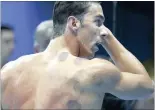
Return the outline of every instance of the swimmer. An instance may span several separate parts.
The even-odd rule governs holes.
[[[54,39],[50,43],[45,51],[37,54],[23,56],[14,61],[10,62],[3,67],[1,71],[2,89],[2,107],[5,109],[101,109],[103,99],[105,93],[110,93],[117,97],[121,99],[128,100],[138,100],[146,98],[151,96],[154,92],[154,88],[152,81],[144,67],[137,58],[122,45],[116,38],[108,28],[104,26],[105,19],[101,5],[97,2],[84,2],[80,1],[76,2],[55,2],[53,13],[53,19]],[[106,50],[112,59],[115,65],[107,60],[93,57],[98,48],[96,47],[96,43],[100,43]]]

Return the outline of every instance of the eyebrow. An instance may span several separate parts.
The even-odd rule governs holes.
[[[98,18],[103,20],[104,21],[105,21],[105,17],[101,15],[98,15],[94,18]]]

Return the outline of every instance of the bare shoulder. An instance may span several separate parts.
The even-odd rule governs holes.
[[[1,72],[3,72],[7,70],[10,70],[15,69],[15,68],[20,66],[21,67],[22,66],[21,63],[26,63],[30,61],[34,58],[35,54],[31,54],[33,55],[26,55],[22,56],[17,59],[13,61],[11,61],[6,64],[2,67]]]
[[[100,58],[95,58],[90,61],[97,63],[102,63],[106,64],[113,65],[111,62],[106,59]]]
[[[99,78],[104,77],[102,78],[107,80],[108,80],[108,78],[111,83],[113,82],[111,82],[112,80],[115,84],[117,80],[118,81],[119,81],[121,76],[121,72],[119,70],[114,64],[107,60],[98,58],[93,58],[95,59],[92,59],[90,64],[93,65],[89,68],[88,68],[90,72],[91,68],[93,72],[93,68],[95,70],[95,74],[94,72],[95,76],[101,77]]]
[[[95,58],[90,61],[92,65],[97,66],[102,68],[106,68],[106,70],[116,70],[114,71],[118,70],[114,64],[109,61],[105,59],[97,58]]]
[[[21,70],[27,69],[26,68],[33,60],[34,59],[39,56],[37,55],[39,54],[31,54],[33,55],[28,55],[22,56],[17,59],[13,61],[11,61],[4,65],[1,70],[1,77],[2,81],[10,77],[14,77],[20,74],[18,73],[21,73]]]
[[[90,90],[94,91],[95,89],[96,93],[98,91],[103,92],[104,89],[104,93],[105,92],[109,90],[108,86],[110,87],[114,87],[116,83],[117,84],[120,80],[121,76],[121,74],[115,65],[108,61],[109,60],[94,58],[96,59],[88,60],[86,61],[85,65],[83,65],[81,69],[80,67],[78,72],[77,70],[75,77],[77,78],[74,78],[79,80],[77,81],[80,81],[81,86],[82,84],[81,88],[85,88],[86,86],[86,89],[83,90],[87,90],[88,87],[89,89]]]
[[[118,68],[112,63],[109,61],[105,59],[97,58],[95,58],[91,60],[86,60],[88,59],[82,61],[84,62],[82,66],[81,65],[82,69],[84,69],[85,71],[89,70],[87,71],[93,70],[97,72],[104,73],[105,74],[106,73],[110,73],[119,72]]]

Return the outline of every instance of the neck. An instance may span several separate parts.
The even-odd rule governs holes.
[[[88,58],[88,57],[92,55],[90,53],[85,50],[88,50],[84,47],[85,46],[80,43],[82,42],[79,42],[78,37],[77,35],[72,32],[68,31],[66,31],[65,35],[64,33],[64,38],[68,48],[71,54],[78,57]]]
[[[79,51],[78,44],[76,40],[77,39],[75,39],[70,36],[61,36],[59,37],[54,39],[50,41],[50,42],[46,50],[44,50],[52,53],[54,53],[52,52],[56,53],[63,49],[67,50],[68,52],[75,56],[79,56]]]
[[[46,50],[44,50],[52,53],[56,53],[61,50],[64,49],[70,53],[74,56],[79,57],[88,58],[89,55],[90,57],[90,53],[86,52],[85,50],[86,50],[82,44],[77,40],[77,36],[75,36],[72,34],[66,34],[63,36],[61,36],[54,39],[50,41],[50,42]]]
[[[80,47],[79,43],[77,39],[77,36],[72,35],[74,34],[68,34],[70,35],[66,34],[64,36],[64,40],[71,54],[78,57],[80,56]]]

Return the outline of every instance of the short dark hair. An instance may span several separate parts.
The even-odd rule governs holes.
[[[13,27],[6,25],[1,25],[1,31],[5,30],[12,31],[14,30]]]
[[[88,1],[58,1],[56,2],[55,3],[53,13],[53,23],[54,37],[56,37],[62,35],[64,33],[67,20],[67,19],[69,16],[73,16],[77,17],[81,22],[83,18],[83,16],[82,15],[86,13],[88,8],[90,7],[90,3],[96,2],[94,3],[98,3],[100,2],[90,1],[92,2]]]

